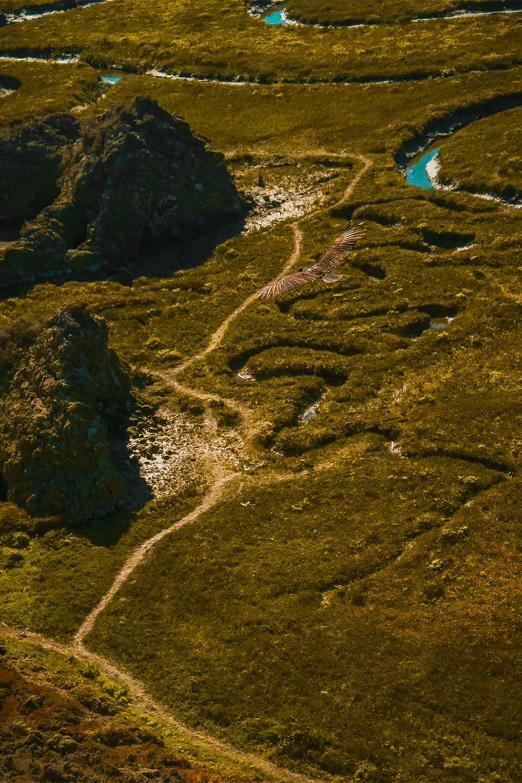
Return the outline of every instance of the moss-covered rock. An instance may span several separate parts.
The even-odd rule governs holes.
[[[82,305],[65,305],[48,321],[35,324],[19,322],[0,333],[1,398],[0,403],[0,470],[7,488],[7,498],[35,515],[57,515],[70,522],[104,514],[122,503],[124,495],[124,483],[110,446],[109,428],[114,431],[123,426],[133,405],[130,379],[115,353],[107,347],[108,330],[104,321],[91,316]]]
[[[62,114],[29,124],[22,129],[17,135],[0,140],[0,220],[0,227],[20,227],[24,221],[34,219],[41,210],[55,199],[59,193],[58,182],[60,175],[61,156],[64,146],[73,143],[79,136],[79,128],[76,122],[71,116]]]
[[[0,252],[0,285],[32,280],[74,270],[98,270],[103,264],[113,268],[134,261],[145,241],[163,236],[182,237],[196,234],[241,214],[240,199],[220,155],[209,151],[203,141],[193,135],[188,125],[159,107],[155,101],[137,97],[129,106],[121,105],[101,116],[89,118],[80,123],[64,114],[31,126],[18,137],[1,142],[9,152],[9,159],[2,172],[8,192],[17,185],[20,172],[39,166],[39,177],[25,177],[22,203],[41,206],[47,198],[47,206],[23,226],[20,239]],[[0,203],[0,221],[33,217],[30,210],[14,209],[12,198]],[[59,146],[48,128],[64,126]],[[30,144],[23,141],[24,133],[31,136]]]

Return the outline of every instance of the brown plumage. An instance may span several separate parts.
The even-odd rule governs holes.
[[[345,259],[356,243],[365,233],[361,224],[346,231],[334,241],[316,263],[309,267],[302,267],[297,272],[278,278],[266,286],[259,292],[258,297],[264,299],[274,297],[295,287],[312,281],[321,279],[327,283],[341,279],[342,275],[335,274],[331,271]]]

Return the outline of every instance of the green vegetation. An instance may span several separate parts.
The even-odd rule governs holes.
[[[212,783],[231,781],[247,783],[261,778],[231,763],[215,758],[152,719],[139,713],[133,705],[126,687],[101,675],[96,665],[67,655],[45,649],[38,645],[3,636],[0,629],[0,713],[2,720],[2,753],[0,757],[0,770],[5,780],[67,779],[71,773],[93,783],[104,783],[116,774],[122,783],[141,783],[153,779],[166,783],[192,783],[203,779]]]
[[[145,246],[138,260],[73,279],[10,287],[0,302],[1,326],[47,318],[65,303],[81,301],[108,322],[110,346],[133,367],[142,396],[130,435],[153,456],[162,454],[162,438],[172,431],[172,450],[182,452],[175,485],[137,511],[124,510],[70,529],[50,516],[33,519],[10,503],[0,503],[0,620],[68,641],[108,589],[133,549],[195,509],[214,477],[233,470],[242,474],[199,519],[160,541],[99,616],[84,644],[128,670],[187,723],[307,774],[350,783],[518,783],[520,764],[520,643],[521,391],[520,329],[522,300],[520,212],[459,191],[425,190],[409,186],[396,165],[395,155],[430,124],[493,98],[515,100],[522,92],[519,14],[325,31],[309,28],[273,28],[249,17],[242,2],[133,3],[123,0],[1,29],[2,48],[80,52],[82,64],[2,63],[2,73],[21,80],[20,89],[3,99],[3,135],[12,135],[18,122],[79,106],[73,115],[94,123],[107,110],[143,95],[184,120],[224,158],[237,187],[256,206],[243,225],[187,241]],[[476,121],[441,142],[441,175],[472,188],[514,197],[520,194],[516,133],[520,111],[498,102],[499,114]],[[203,350],[224,319],[283,269],[298,247],[295,268],[314,260],[351,222],[364,222],[367,233],[342,268],[342,281],[306,285],[270,302],[253,301],[232,320],[216,348],[175,376],[177,365]],[[266,81],[239,85],[163,79],[142,72],[150,68]],[[107,63],[126,67],[101,99],[99,79]],[[334,83],[330,80],[415,75],[419,78],[380,84]],[[141,467],[151,486],[161,469],[160,458]],[[240,457],[226,461],[217,441],[223,436]],[[207,462],[195,460],[194,428]],[[391,4],[378,19],[397,20],[397,9]],[[367,165],[352,194],[342,196]],[[440,2],[421,11],[455,8]],[[174,389],[175,380],[197,392]]]
[[[449,14],[465,11],[496,11],[518,7],[514,4],[500,0],[475,0],[468,2],[461,0],[431,0],[420,2],[416,0],[400,0],[393,2],[378,0],[363,1],[359,0],[352,1],[348,4],[343,0],[288,0],[285,5],[288,15],[305,23],[334,24],[351,24],[364,23],[369,24],[401,22],[419,18],[439,17]]]
[[[45,633],[55,638],[66,639],[70,637],[110,585],[115,574],[133,549],[147,539],[189,511],[197,502],[197,493],[204,490],[204,486],[196,488],[192,485],[176,496],[151,502],[140,511],[116,513],[95,521],[85,523],[79,528],[65,528],[59,519],[48,518],[33,519],[11,503],[0,503],[0,545],[1,567],[0,574],[1,620],[11,625]]]
[[[110,2],[5,27],[0,32],[0,49],[11,52],[33,50],[80,53],[82,60],[98,66],[119,65],[131,70],[161,68],[177,73],[271,81],[282,79],[300,82],[414,77],[513,67],[519,63],[522,31],[517,15],[475,17],[457,21],[440,21],[434,29],[433,24],[373,25],[356,29],[317,30],[305,27],[272,27],[247,15],[244,0],[197,0],[189,4],[178,0],[167,4],[161,0],[123,0],[116,3]]]
[[[514,109],[474,123],[457,133],[443,146],[440,155],[442,166],[441,176],[453,182],[457,182],[469,192],[492,193],[508,200],[519,200],[522,194],[522,159],[518,137],[522,116],[522,109]]]
[[[67,64],[23,62],[8,62],[0,61],[0,74],[14,78],[20,82],[18,89],[1,99],[0,126],[19,125],[39,117],[69,111],[74,107],[83,105],[94,99],[98,88],[99,74],[85,64]]]
[[[195,531],[183,532],[159,548],[153,561],[141,568],[137,580],[125,587],[98,623],[89,644],[120,659],[188,720],[263,751],[279,762],[352,780],[456,781],[474,779],[515,781],[521,758],[514,739],[518,731],[520,670],[510,656],[519,642],[520,625],[516,622],[519,524],[505,508],[520,502],[520,482],[500,481],[498,473],[456,459],[404,459],[386,453],[379,436],[352,439],[350,448],[300,477],[270,485],[250,483],[243,491],[205,516]]]

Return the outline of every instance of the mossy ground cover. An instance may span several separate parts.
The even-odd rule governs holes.
[[[7,26],[0,31],[0,49],[7,51],[41,50],[79,52],[84,60],[100,66],[121,65],[131,69],[163,68],[168,71],[234,78],[243,77],[265,81],[288,79],[294,81],[354,80],[367,78],[412,77],[511,67],[520,62],[520,41],[522,28],[512,16],[466,18],[458,21],[439,21],[435,30],[430,24],[375,25],[354,29],[344,28],[320,31],[311,28],[270,26],[248,15],[243,0],[233,0],[225,5],[217,0],[198,0],[192,3],[134,2],[124,0],[74,10],[25,23]]]
[[[173,82],[129,73],[86,113],[144,93],[182,116],[228,157],[239,178],[251,184],[259,174],[257,153],[296,158],[293,180],[314,170],[325,156],[350,152],[371,155],[372,165],[345,206],[332,209],[332,201],[363,164],[358,160],[338,176],[325,212],[302,222],[302,263],[316,257],[351,220],[364,220],[368,231],[334,287],[316,283],[270,303],[253,303],[230,328],[220,349],[184,374],[182,382],[247,403],[264,425],[256,443],[265,466],[192,527],[163,542],[98,620],[88,644],[128,667],[187,720],[290,765],[346,780],[517,782],[520,688],[517,658],[518,624],[520,419],[518,342],[522,285],[519,269],[520,214],[462,193],[426,192],[407,186],[392,155],[430,120],[483,99],[520,90],[519,68],[390,85],[225,85]],[[0,306],[3,322],[47,315],[64,302],[81,299],[110,322],[112,346],[132,364],[162,370],[201,349],[222,320],[250,294],[280,272],[294,248],[291,227],[284,221],[257,233],[205,239],[191,247],[151,249],[138,267],[108,280],[61,281],[10,291]],[[70,636],[107,587],[131,548],[196,505],[195,497],[155,502],[131,517],[106,518],[84,532],[39,529],[8,505],[4,506],[4,619],[61,637]],[[211,64],[220,73],[259,68],[277,55],[289,74],[297,45],[314,42],[306,67],[321,77],[320,59],[342,57],[323,41],[345,46],[356,38],[320,38],[323,33],[270,31],[254,20],[239,24],[234,11],[228,30],[234,57]],[[117,3],[77,13],[99,13],[97,33],[64,14],[60,29],[52,17],[32,27],[33,41],[71,47],[85,41],[104,58],[135,57],[138,32],[149,26],[140,6],[126,17]],[[206,5],[212,19],[197,18],[200,8],[164,10],[163,21],[195,44],[144,40],[139,63],[160,62],[210,70],[200,44],[214,21],[208,55],[224,29],[221,10]],[[465,54],[477,30],[495,30],[516,47],[513,22],[472,22],[452,44]],[[304,409],[321,397],[317,413],[308,425],[299,422]],[[429,330],[431,317],[456,317],[443,331]],[[22,26],[4,33],[9,42],[29,36]],[[443,22],[433,48],[448,43]],[[8,99],[27,110],[21,91]],[[360,51],[358,69],[368,72],[368,62]],[[244,28],[245,55],[235,45]],[[121,39],[122,19],[129,26],[128,41]],[[236,378],[246,368],[256,381]]]
[[[388,189],[389,200],[375,204],[375,192],[381,185],[383,172],[376,167],[370,171],[351,208],[353,220],[364,219],[368,231],[335,287],[318,282],[273,303],[254,304],[230,329],[220,349],[188,372],[187,381],[212,391],[218,387],[225,396],[239,396],[269,422],[263,433],[264,444],[292,455],[368,427],[398,434],[417,392],[405,395],[400,413],[390,414],[388,396],[394,389],[416,385],[413,379],[428,375],[436,386],[451,367],[464,366],[460,406],[480,381],[477,371],[482,362],[489,368],[492,359],[491,350],[499,352],[500,363],[514,367],[515,356],[510,358],[511,330],[518,321],[518,304],[505,295],[519,276],[519,222],[517,212],[502,212],[494,206],[467,196],[444,196],[453,209],[444,208],[437,194],[408,199],[412,190],[399,179]],[[462,452],[511,464],[510,426],[489,435],[480,410],[489,409],[491,418],[506,416],[513,428],[519,414],[509,385],[499,397],[483,391],[474,395],[476,411],[475,426],[484,432],[477,442],[477,432],[461,422],[446,448],[455,454],[460,439]],[[303,261],[311,262],[343,227],[342,217],[322,215],[302,223],[304,236]],[[304,409],[328,391],[316,418],[304,428],[299,420]],[[432,316],[455,317],[444,332],[429,330]],[[440,434],[443,418],[439,407],[427,429]],[[454,393],[439,391],[442,406],[448,404]],[[507,332],[504,343],[495,335]],[[443,442],[430,448],[444,450]],[[460,415],[471,416],[466,406]],[[457,385],[453,375],[448,387]],[[449,420],[458,414],[452,409]],[[499,275],[505,284],[499,288]]]
[[[193,487],[176,497],[150,503],[141,510],[130,513],[120,512],[77,528],[67,528],[57,519],[32,519],[26,513],[9,503],[1,503],[0,532],[1,569],[0,573],[1,621],[17,627],[24,627],[61,639],[69,639],[85,617],[109,587],[116,573],[132,550],[141,543],[165,527],[168,519],[176,520],[197,505],[197,492],[204,490],[202,486],[197,489]]]
[[[97,625],[89,643],[112,656],[117,648],[120,659],[190,720],[264,750],[280,762],[339,775],[341,779],[368,780],[454,781],[472,778],[513,780],[519,761],[512,739],[518,730],[518,673],[506,663],[520,629],[515,623],[518,525],[505,506],[518,502],[520,486],[479,465],[448,459],[407,460],[387,453],[379,437],[356,440],[338,463],[270,486],[247,484],[242,492],[207,515],[190,535],[184,533],[162,546],[155,557],[123,591]]]
[[[518,137],[522,116],[521,109],[513,109],[472,124],[457,133],[443,145],[440,154],[442,169],[440,173],[441,177],[459,184],[469,192],[492,193],[509,200],[519,200],[522,193],[522,161]]]
[[[451,77],[389,84],[252,85],[248,84],[234,86],[178,81],[128,74],[87,111],[99,112],[119,101],[127,101],[140,94],[150,95],[169,111],[180,115],[201,135],[210,139],[212,145],[219,150],[230,153],[263,151],[278,155],[299,156],[316,153],[318,149],[332,153],[360,152],[372,155],[385,152],[395,153],[405,139],[418,134],[427,123],[470,104],[487,100],[493,97],[518,93],[522,90],[522,68],[515,67],[506,71],[475,72]],[[395,165],[390,164],[389,182],[395,176]]]
[[[99,73],[85,64],[68,64],[4,61],[0,61],[0,77],[4,75],[15,81],[16,88],[11,94],[1,98],[0,115],[0,127],[19,125],[38,117],[69,111],[75,106],[88,103],[95,98],[99,81]]]
[[[455,0],[431,0],[422,3],[412,0],[385,3],[375,0],[364,2],[357,0],[348,4],[343,0],[290,0],[284,5],[288,15],[304,23],[333,24],[354,24],[361,23],[372,24],[400,22],[418,18],[437,17],[464,11],[498,11],[517,6],[502,2],[491,2],[491,0],[476,0],[472,3]]]
[[[18,781],[67,779],[71,774],[93,783],[103,783],[117,775],[120,780],[131,783],[142,783],[150,779],[188,783],[231,781],[246,783],[254,779],[254,774],[205,752],[136,710],[131,703],[126,686],[112,681],[101,675],[96,665],[61,653],[47,650],[36,644],[5,637],[0,633],[0,714],[2,718],[2,743],[0,757],[0,770],[5,780]]]

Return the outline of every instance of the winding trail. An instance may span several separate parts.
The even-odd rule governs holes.
[[[215,504],[223,496],[223,489],[231,479],[239,477],[240,473],[230,473],[221,476],[215,481],[199,505],[185,517],[141,544],[132,552],[110,587],[84,621],[74,636],[74,646],[77,651],[85,651],[83,640],[92,629],[97,618],[110,602],[134,570],[148,555],[157,543],[170,534],[195,521],[202,514]],[[251,294],[225,319],[211,336],[206,347],[171,370],[153,371],[165,380],[168,384],[185,394],[201,400],[215,400],[223,402],[239,412],[246,419],[246,423],[251,424],[253,414],[250,410],[235,400],[223,398],[219,395],[205,392],[182,385],[176,378],[194,363],[203,359],[220,345],[230,324],[258,297],[259,290]],[[297,219],[291,224],[294,236],[294,246],[291,254],[280,275],[286,275],[298,261],[300,256],[303,236],[299,224],[321,213],[324,209],[320,207],[312,212]],[[355,158],[363,162],[363,166],[351,181],[339,200],[326,209],[334,209],[342,205],[350,197],[358,183],[373,163],[369,158],[351,153],[335,155],[343,159]],[[324,150],[314,153],[324,156]]]
[[[161,531],[137,547],[130,555],[114,579],[110,587],[80,626],[74,637],[71,645],[62,644],[39,634],[11,628],[0,623],[0,634],[34,643],[50,650],[96,663],[103,674],[127,686],[135,708],[150,715],[169,726],[182,736],[202,746],[239,762],[245,763],[265,772],[277,779],[291,783],[320,783],[319,779],[311,778],[283,768],[256,754],[239,750],[203,732],[197,731],[176,720],[169,710],[151,697],[140,682],[102,656],[90,651],[84,644],[85,637],[92,629],[97,619],[137,567],[150,555],[156,545],[166,537],[194,522],[223,498],[226,490],[241,474],[236,472],[218,475],[198,506],[180,520]],[[173,369],[159,374],[175,388],[195,398],[219,400],[239,411],[244,416],[246,424],[250,425],[253,413],[236,401],[222,398],[218,395],[183,386],[177,379],[182,372],[199,360],[203,359],[220,345],[230,325],[259,295],[257,291],[248,296],[222,323],[211,336],[208,345],[198,353]],[[344,159],[354,158],[362,162],[363,166],[353,178],[338,201],[324,208],[320,207],[290,223],[294,239],[292,251],[281,273],[287,274],[300,258],[303,236],[300,224],[328,209],[333,209],[341,205],[350,197],[358,183],[373,163],[368,157],[351,153],[340,153],[331,156]],[[267,479],[277,481],[292,477],[287,474],[277,474]],[[315,154],[324,156],[325,150],[316,150]]]
[[[258,298],[261,288],[250,295],[225,319],[211,336],[206,348],[171,370],[160,373],[162,377],[181,391],[201,399],[221,399],[218,395],[206,394],[194,389],[182,386],[175,378],[195,363],[204,358],[220,345],[230,324],[253,302]],[[293,232],[294,246],[291,254],[280,274],[280,278],[289,273],[299,260],[301,253],[303,236],[300,224],[316,216],[327,209],[331,210],[342,206],[350,197],[361,179],[372,165],[372,161],[367,156],[351,153],[331,154],[331,158],[350,159],[357,159],[364,164],[345,190],[339,200],[325,208],[320,207],[298,218],[290,224]],[[314,154],[318,156],[329,154],[326,150],[315,150]],[[227,403],[232,401],[222,400]]]
[[[97,619],[110,603],[137,567],[145,561],[164,538],[193,523],[224,498],[242,474],[235,472],[218,475],[196,508],[179,520],[139,545],[130,555],[114,579],[110,587],[79,627],[70,645],[65,645],[36,633],[10,628],[0,623],[0,634],[40,645],[46,649],[96,663],[103,674],[127,686],[134,706],[138,710],[148,714],[167,725],[180,735],[210,750],[263,771],[277,779],[294,783],[322,783],[320,779],[312,778],[281,767],[254,753],[239,750],[206,733],[195,730],[178,721],[169,710],[149,695],[142,683],[104,657],[89,650],[85,645],[85,638],[93,628]],[[240,413],[244,421],[245,435],[250,435],[255,424],[253,411],[237,401],[183,385],[178,378],[191,366],[204,359],[221,345],[230,326],[258,297],[259,290],[247,296],[235,310],[231,312],[212,334],[206,347],[171,370],[152,371],[179,392],[201,400],[219,401]],[[363,177],[372,165],[370,158],[352,153],[331,154],[335,158],[354,158],[364,163],[338,201],[324,209],[320,207],[290,223],[293,234],[293,246],[292,251],[281,272],[282,277],[293,269],[301,256],[303,237],[301,224],[325,211],[337,208],[348,200]],[[252,82],[170,74],[157,70],[148,70],[147,74],[155,77],[238,85]],[[80,58],[76,55],[53,58],[0,55],[0,61],[44,61],[65,64],[77,62]],[[61,10],[47,10],[40,14],[11,15],[9,23],[28,21],[50,13],[57,13]],[[366,80],[352,80],[356,83],[388,83],[409,78],[392,76],[380,82],[370,78]],[[78,2],[74,7],[85,7],[108,0],[91,0],[86,2]],[[268,480],[279,481],[290,477],[286,473],[272,476]],[[515,13],[506,10],[483,13]],[[456,15],[444,18],[459,19],[464,15]],[[325,150],[315,150],[316,154],[325,155]],[[432,19],[415,19],[411,22],[429,21]]]
[[[95,663],[104,675],[127,686],[134,706],[138,710],[148,714],[167,725],[183,737],[205,748],[263,771],[276,779],[293,783],[323,783],[320,779],[312,778],[281,767],[254,753],[238,750],[231,745],[207,734],[193,729],[176,720],[168,709],[152,698],[140,682],[102,656],[92,652],[85,646],[84,639],[92,629],[98,617],[108,605],[135,569],[145,560],[160,541],[196,520],[222,499],[229,484],[240,477],[240,473],[229,473],[216,479],[199,505],[183,518],[144,542],[132,552],[106,592],[78,629],[71,645],[65,645],[36,633],[15,629],[0,623],[0,634],[37,644],[47,649]],[[220,345],[230,324],[259,296],[257,291],[248,296],[222,323],[212,335],[208,344],[204,349],[172,370],[160,374],[166,381],[184,393],[203,400],[211,399],[220,400],[240,411],[249,422],[251,418],[251,411],[235,401],[184,386],[176,380],[177,376],[193,364],[204,358]],[[299,261],[303,236],[299,223],[319,214],[324,210],[319,208],[291,223],[294,237],[294,247],[281,273],[286,274]],[[350,197],[358,183],[372,164],[371,159],[351,153],[335,157],[360,159],[364,164],[338,201],[327,208],[331,209],[340,206]],[[275,481],[291,478],[293,474],[278,474],[271,478]]]
[[[97,617],[106,607],[138,565],[145,559],[154,546],[167,536],[179,530],[183,527],[195,521],[220,500],[223,493],[223,489],[229,481],[239,476],[239,473],[231,473],[216,480],[199,505],[192,511],[180,520],[169,527],[164,529],[143,543],[135,549],[115,578],[110,588],[97,605],[86,618],[74,636],[74,649],[80,651],[83,646],[83,640],[93,627]]]
[[[190,728],[175,719],[168,710],[150,696],[141,683],[109,662],[103,657],[89,651],[81,644],[76,643],[72,646],[65,645],[36,633],[15,629],[0,623],[0,636],[6,636],[39,645],[46,649],[66,655],[73,655],[80,659],[97,664],[102,674],[127,686],[134,707],[137,711],[145,713],[168,726],[181,736],[207,749],[264,772],[278,780],[294,783],[324,783],[324,780],[309,777],[283,768],[253,753],[242,751],[207,734]]]
[[[167,708],[150,696],[142,683],[104,657],[89,650],[84,643],[86,637],[93,628],[98,617],[106,608],[136,568],[148,558],[158,543],[168,536],[193,523],[225,497],[242,474],[229,472],[216,478],[197,507],[182,518],[138,546],[130,555],[114,579],[109,589],[81,624],[70,645],[60,643],[39,634],[8,627],[0,623],[0,634],[39,645],[46,649],[95,663],[104,675],[127,686],[134,708],[149,715],[168,726],[181,736],[211,751],[248,766],[260,770],[276,779],[290,783],[325,783],[322,779],[312,778],[279,766],[256,754],[240,750],[204,732],[195,730],[178,721]],[[171,370],[154,372],[179,391],[201,400],[220,400],[242,414],[248,434],[253,420],[253,412],[238,402],[183,385],[178,378],[184,371],[207,356],[221,345],[229,327],[241,313],[258,298],[258,290],[247,296],[243,302],[231,312],[212,334],[206,347]],[[342,153],[331,157],[357,159],[363,164],[338,201],[324,208],[319,207],[312,212],[295,220],[290,224],[293,234],[293,246],[292,251],[280,274],[286,275],[300,260],[303,238],[301,224],[324,211],[337,208],[348,200],[362,178],[373,164],[370,158],[352,153]],[[274,482],[292,478],[295,474],[279,473],[264,477],[264,481]],[[327,469],[332,463],[326,462],[317,469]],[[357,449],[364,448],[364,443],[349,446]],[[316,149],[315,154],[324,155],[325,151]]]

